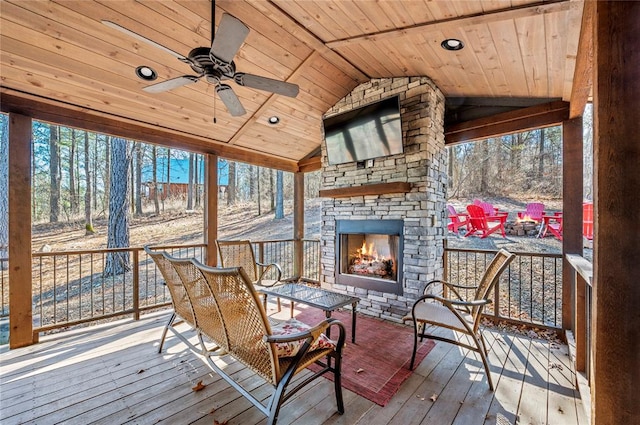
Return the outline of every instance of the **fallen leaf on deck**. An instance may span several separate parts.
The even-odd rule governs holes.
[[[426,400],[424,399],[426,398],[420,395],[416,395],[416,397],[422,401]]]
[[[437,394],[432,394],[430,398],[431,401],[434,402],[437,400],[438,396]]]
[[[137,371],[137,374],[140,374],[146,371],[143,369],[141,369]]]
[[[360,368],[356,370],[356,374],[358,374],[365,371],[364,369]]]
[[[226,420],[222,422],[220,422],[216,420],[214,420],[214,425],[227,425],[228,421]]]
[[[205,388],[206,386],[206,384],[203,384],[202,381],[200,381],[195,385],[197,386],[192,387],[192,390],[195,392],[199,391]]]
[[[561,371],[563,370],[563,368],[561,364],[557,363],[551,363],[550,365],[550,369],[557,369]]]

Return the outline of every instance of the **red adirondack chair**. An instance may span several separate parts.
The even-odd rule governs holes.
[[[469,231],[469,219],[467,214],[462,213],[458,213],[455,208],[451,204],[447,204],[448,214],[450,221],[447,226],[448,226],[448,230],[454,233],[458,234],[459,228],[462,227],[466,227]]]
[[[467,210],[469,214],[469,219],[471,228],[464,237],[467,237],[476,233],[481,233],[481,238],[485,238],[499,229],[504,237],[506,237],[504,225],[508,215],[499,215],[487,216],[482,208],[476,205],[468,205]]]
[[[489,217],[501,216],[504,215],[505,217],[504,221],[508,215],[508,212],[504,211],[505,212],[500,212],[498,208],[493,206],[493,204],[486,202],[480,202],[479,204],[475,204],[474,200],[474,205],[479,206],[482,208],[486,216]]]
[[[558,240],[563,241],[563,221],[562,212],[557,212],[553,215],[549,216],[545,215],[543,218],[544,222],[544,230],[541,237],[545,237],[547,232],[548,231],[552,233]]]
[[[593,222],[593,203],[583,203],[583,236],[589,240],[593,240],[594,225]]]
[[[537,203],[528,203],[524,212],[518,212],[518,218],[523,219],[527,217],[536,222],[542,222],[542,218],[544,214],[545,206],[543,203]]]

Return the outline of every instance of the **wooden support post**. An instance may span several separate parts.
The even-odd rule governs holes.
[[[640,1],[596,1],[594,33],[594,255],[593,320],[592,359],[593,375],[591,380],[592,424],[640,424],[640,403],[638,399],[638,384],[640,380],[640,253],[639,245],[640,218],[640,120],[638,116],[640,107]]]
[[[294,268],[293,273],[297,280],[302,276],[303,270],[303,243],[302,239],[304,238],[304,214],[305,210],[304,199],[304,173],[300,172],[294,173],[294,198],[293,221],[294,256]]]
[[[11,349],[30,345],[37,342],[37,335],[33,335],[32,288],[32,279],[31,204],[31,149],[32,121],[30,117],[11,113],[9,117],[9,167],[8,171],[9,203],[9,304],[10,339],[9,344]]]
[[[206,252],[206,264],[213,267],[217,266],[217,251],[215,243],[217,239],[218,231],[218,158],[216,155],[206,155],[205,170],[205,201],[206,199],[205,208],[204,221]]]
[[[571,282],[573,277],[573,270],[566,257],[567,254],[582,254],[583,243],[582,232],[583,173],[583,121],[581,116],[563,122],[563,240],[562,247],[563,251],[562,294],[562,330],[574,329],[573,316],[571,308],[574,304],[573,300],[575,296],[573,285],[563,283]]]

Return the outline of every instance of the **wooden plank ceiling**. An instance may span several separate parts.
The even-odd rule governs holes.
[[[188,66],[164,51],[100,23],[108,19],[185,56],[192,48],[211,45],[211,4],[209,0],[68,0],[46,1],[1,0],[0,5],[1,93],[5,111],[18,110],[21,102],[65,108],[81,113],[165,132],[171,144],[170,135],[189,140],[203,151],[295,171],[299,161],[318,151],[322,138],[322,115],[360,83],[376,77],[430,76],[447,97],[570,99],[578,45],[583,4],[582,0],[539,1],[519,0],[448,1],[418,0],[393,1],[343,0],[298,1],[287,0],[253,1],[228,0],[216,2],[216,23],[226,11],[244,22],[251,30],[235,58],[237,70],[299,84],[300,92],[296,99],[231,84],[247,113],[240,117],[231,117],[206,80],[154,95],[141,90],[148,83],[137,78],[133,72],[138,65],[150,66],[159,74],[156,82],[194,73]],[[457,38],[465,44],[464,50],[446,51],[439,45],[445,38]],[[272,127],[266,120],[275,114],[281,123]]]

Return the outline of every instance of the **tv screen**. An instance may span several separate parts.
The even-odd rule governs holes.
[[[329,164],[332,165],[358,161],[402,153],[403,149],[399,97],[395,96],[390,98],[343,113],[328,117],[323,121],[327,154]]]

